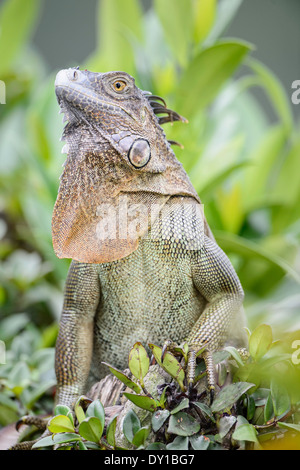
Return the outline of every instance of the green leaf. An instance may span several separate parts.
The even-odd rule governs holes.
[[[240,41],[220,41],[219,43],[200,51],[188,65],[178,83],[178,86],[175,92],[176,100],[176,108],[182,114],[189,119],[195,114],[210,104],[225,83],[232,75],[235,70],[242,61],[251,48],[250,44]]]
[[[83,443],[85,442],[79,441],[78,441],[77,445],[79,450],[88,450],[87,446]]]
[[[239,382],[231,384],[224,387],[219,393],[211,406],[211,410],[214,412],[218,412],[223,410],[227,408],[231,408],[244,393],[251,388],[256,386],[255,384],[246,382]]]
[[[209,406],[204,403],[200,402],[193,402],[193,405],[197,407],[197,408],[213,422],[215,422],[215,420],[212,412]]]
[[[13,63],[24,47],[27,41],[29,36],[32,32],[33,26],[37,19],[40,6],[39,0],[28,0],[25,2],[22,0],[8,0],[2,3],[0,13],[0,29],[1,33],[0,38],[0,55],[1,59],[0,66],[0,76],[4,76],[9,70]]]
[[[274,414],[278,417],[289,411],[291,406],[291,403],[289,395],[287,391],[283,385],[279,385],[275,380],[271,380],[271,392],[274,410]]]
[[[82,397],[79,397],[75,404],[74,410],[78,421],[80,423],[86,418],[85,413],[82,406],[81,407]]]
[[[270,326],[265,324],[262,324],[257,327],[252,333],[249,340],[249,350],[250,354],[254,360],[258,360],[266,354],[270,348],[273,340],[272,330]]]
[[[108,364],[104,362],[101,362],[104,364],[109,367],[110,370],[113,375],[114,375],[123,383],[129,388],[133,390],[134,392],[139,393],[142,391],[140,386],[134,382],[121,371]]]
[[[226,365],[224,363],[220,363],[217,370],[218,377],[217,375],[217,384],[221,387],[224,385],[228,375],[228,373]]]
[[[33,444],[32,449],[37,449],[37,448],[53,446],[55,445],[53,440],[53,436],[47,436],[47,437],[39,439],[38,441]]]
[[[189,400],[188,398],[184,398],[171,412],[171,414],[175,414],[181,410],[189,407]]]
[[[103,406],[100,400],[95,400],[89,405],[86,411],[86,417],[96,417],[100,420],[102,428],[104,428],[105,422],[105,411]]]
[[[132,440],[132,444],[137,447],[144,446],[146,440],[150,432],[150,429],[147,427],[142,427],[136,432]]]
[[[81,438],[78,434],[74,433],[69,433],[65,432],[67,433],[60,433],[42,438],[33,444],[32,449],[37,449],[43,447],[47,447],[51,446],[51,447],[58,444],[63,444],[72,442],[76,442],[80,443],[81,442]]]
[[[243,183],[241,186],[241,200],[244,212],[249,213],[254,210],[271,204],[275,197],[274,192],[274,168],[276,168],[279,157],[280,158],[286,144],[286,131],[282,125],[271,126],[265,133],[248,157],[247,157],[251,164],[244,173],[243,178]],[[277,199],[277,204],[279,200],[282,205],[283,200]],[[252,190],[255,185],[255,191]],[[276,182],[275,187],[279,184]]]
[[[56,405],[54,411],[54,415],[63,415],[67,416],[71,411],[71,410],[68,406],[64,405]]]
[[[269,389],[263,388],[257,388],[252,395],[253,398],[255,402],[255,406],[258,407],[263,406],[265,405],[269,395],[270,391]]]
[[[5,426],[12,423],[17,421],[19,418],[19,410],[15,410],[10,406],[11,407],[4,406],[4,405],[0,403],[0,424],[1,426]]]
[[[81,437],[78,434],[74,433],[64,433],[60,434],[55,434],[52,438],[54,444],[59,444],[71,442],[81,441]]]
[[[182,436],[190,436],[196,434],[200,429],[200,425],[198,421],[193,417],[184,412],[179,412],[170,416],[169,424],[168,429],[168,433],[175,434]]]
[[[273,231],[275,233],[280,233],[285,232],[286,227],[297,221],[300,213],[299,208],[300,191],[299,182],[297,179],[300,159],[300,141],[297,137],[294,141],[282,161],[282,164],[278,172],[278,176],[272,189],[272,200],[278,206],[273,211],[272,221]]]
[[[285,428],[293,430],[300,432],[300,424],[296,424],[283,422],[277,422],[277,425],[282,428]]]
[[[85,439],[89,441],[91,441],[97,443],[100,441],[103,431],[103,427],[102,423],[99,418],[93,417],[88,417],[80,423],[78,430],[80,435]]]
[[[267,422],[273,417],[274,413],[273,403],[272,398],[271,392],[270,392],[266,401],[266,403],[264,409],[264,418],[265,422]]]
[[[221,36],[221,35],[226,29],[236,14],[243,1],[244,0],[223,0],[222,2],[218,2],[217,6],[217,10],[216,19],[212,29],[208,37],[206,42],[210,42],[214,41]]]
[[[222,248],[226,252],[232,252],[237,254],[241,256],[246,259],[250,259],[251,260],[256,258],[267,261],[276,268],[279,267],[286,273],[290,275],[299,285],[300,283],[300,275],[292,268],[290,264],[285,261],[281,256],[276,255],[273,251],[269,250],[257,243],[256,243],[249,239],[246,239],[237,235],[223,232],[219,231],[215,231],[215,235],[218,243]]]
[[[171,442],[173,443],[168,444],[166,447],[167,450],[188,450],[189,437],[179,436],[178,436]]]
[[[248,424],[248,420],[243,416],[242,415],[238,415],[237,418],[237,422],[236,427],[237,429],[240,425],[244,424]]]
[[[247,399],[247,418],[249,422],[253,417],[255,412],[255,402],[252,396],[248,396]]]
[[[152,398],[144,395],[140,395],[124,392],[123,395],[136,405],[141,408],[147,410],[152,411],[152,412],[156,410],[159,405],[159,402]]]
[[[222,362],[227,360],[230,356],[230,354],[226,351],[223,348],[223,350],[213,353],[213,361],[216,365]]]
[[[288,205],[292,205],[296,202],[299,195],[299,181],[296,177],[299,166],[300,144],[299,138],[292,146],[289,151],[286,155],[276,182],[274,191],[276,195],[275,200],[281,201],[281,204]]]
[[[116,442],[115,441],[115,436],[117,421],[117,417],[119,416],[115,416],[109,421],[106,432],[106,439],[109,445],[110,445],[113,447],[115,447]]]
[[[128,364],[131,371],[134,376],[141,382],[147,373],[149,369],[149,358],[145,349],[140,342],[136,342],[129,353],[129,357]]]
[[[234,359],[235,359],[238,364],[239,365],[243,367],[244,365],[244,364],[239,353],[236,348],[229,346],[228,346],[224,348],[224,349],[229,352]]]
[[[219,422],[219,434],[221,438],[224,438],[228,433],[235,423],[236,423],[237,419],[235,416],[231,415],[232,416],[222,416]]]
[[[1,319],[1,340],[6,342],[7,341],[11,338],[15,337],[28,323],[30,321],[28,315],[24,313],[20,313],[18,314],[14,314],[13,316],[9,316],[3,319]]]
[[[71,432],[75,431],[74,425],[73,424],[69,417],[70,416],[62,415],[57,415],[50,419],[48,423],[48,429],[53,433]]]
[[[46,392],[56,385],[56,380],[52,380],[46,381],[33,387],[26,396],[25,405],[28,410],[31,410],[37,402],[44,394]]]
[[[166,391],[168,387],[169,386],[166,386],[163,391],[159,399],[159,405],[162,409],[163,408],[165,407],[166,395]]]
[[[170,415],[170,411],[166,409],[164,410],[160,410],[160,409],[153,413],[151,421],[153,431],[156,432],[159,430]]]
[[[196,0],[193,4],[194,9],[193,13],[194,25],[194,29],[193,36],[196,43],[200,42],[206,37],[210,30],[214,22],[216,14],[216,0]]]
[[[17,412],[19,411],[19,407],[16,401],[8,396],[4,393],[0,393],[0,404],[4,406],[6,408],[8,408],[15,412]]]
[[[180,65],[185,66],[189,57],[188,50],[191,39],[191,34],[193,30],[192,25],[191,7],[192,8],[191,0],[186,0],[183,2],[180,0],[163,0],[165,1],[155,0],[154,2],[155,10],[163,28],[166,41]]]
[[[166,449],[166,445],[161,442],[156,442],[152,443],[146,447],[146,450],[164,450]]]
[[[151,349],[157,363],[172,377],[177,381],[181,389],[184,390],[184,383],[183,383],[185,376],[184,370],[180,364],[177,360],[171,353],[167,352],[164,357],[163,362],[161,360],[162,348],[158,347],[153,344],[149,344],[150,349]]]
[[[123,421],[123,430],[124,434],[128,441],[132,443],[134,436],[141,428],[141,424],[139,419],[136,413],[131,409],[126,415]]]
[[[249,423],[244,423],[246,424],[241,424],[234,432],[232,436],[233,439],[243,441],[248,441],[258,443],[257,435],[257,431],[255,430],[254,426]]]
[[[88,68],[105,71],[116,70],[126,70],[129,74],[134,74],[135,69],[134,64],[134,50],[132,46],[137,41],[142,40],[141,13],[141,9],[138,0],[126,0],[126,3],[122,0],[104,0],[99,2],[98,15],[98,46],[95,53],[88,62]]]
[[[193,435],[195,436],[190,436],[189,438],[191,445],[194,450],[207,450],[210,444],[210,440],[208,437],[201,435]]]
[[[245,144],[243,136],[239,135],[230,140],[226,140],[222,145],[218,142],[213,144],[209,143],[207,145],[208,148],[201,156],[191,168],[189,171],[190,178],[196,190],[207,200],[211,198],[215,194],[216,190],[220,191],[222,184],[228,180],[230,176],[237,172],[240,168],[247,167],[251,164],[249,159],[240,162],[240,155],[243,150]],[[233,187],[231,192],[236,191],[235,187]],[[208,165],[208,160],[212,164]],[[242,204],[238,200],[237,203]]]
[[[68,406],[62,405],[57,405],[54,410],[54,415],[64,415],[68,417],[71,421],[74,427],[74,420],[72,411]]]
[[[20,361],[14,365],[8,377],[8,380],[9,388],[11,388],[18,397],[21,393],[22,393],[23,389],[27,387],[31,382],[32,379],[31,376],[30,370],[26,362],[22,361]]]
[[[247,64],[256,74],[260,80],[261,84],[268,95],[269,95],[271,103],[274,107],[279,117],[286,128],[287,132],[290,132],[292,128],[293,120],[290,101],[289,97],[287,95],[283,86],[273,72],[260,62],[257,60],[252,58],[247,60]]]
[[[185,342],[177,346],[175,346],[174,351],[178,352],[180,355],[181,353],[184,358],[186,362],[187,360],[188,352],[189,348],[187,343]]]
[[[89,441],[86,441],[85,444],[87,448],[87,449],[96,450],[101,450],[100,444]]]

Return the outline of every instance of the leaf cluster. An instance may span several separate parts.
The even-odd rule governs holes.
[[[205,206],[205,213],[219,244],[230,257],[246,291],[246,312],[252,328],[261,323],[271,323],[278,333],[288,330],[299,330],[299,272],[298,268],[300,229],[299,223],[300,211],[299,167],[300,145],[298,128],[292,117],[289,95],[273,72],[254,58],[253,46],[238,38],[225,38],[224,32],[242,4],[242,0],[162,0],[153,1],[149,9],[144,11],[140,0],[101,0],[97,6],[96,17],[98,34],[95,49],[80,65],[93,71],[126,70],[136,78],[137,85],[165,98],[169,106],[190,120],[188,125],[168,125],[165,129],[168,138],[181,142],[185,149],[176,148],[176,154],[188,173]],[[0,106],[0,183],[1,199],[0,232],[0,339],[6,343],[6,364],[0,364],[0,425],[5,425],[28,411],[38,412],[45,407],[37,403],[45,383],[51,385],[50,361],[45,358],[36,365],[35,358],[43,355],[40,349],[54,347],[64,282],[69,264],[68,260],[58,260],[53,252],[51,237],[51,216],[57,193],[62,162],[60,137],[63,126],[57,117],[58,109],[53,86],[56,70],[49,74],[44,60],[32,45],[31,39],[43,10],[40,0],[4,0],[0,7],[0,77],[6,84],[6,104]],[[237,361],[240,380],[254,382],[275,372],[280,375],[267,354],[258,359],[254,349],[255,366],[245,368]],[[274,116],[270,121],[262,103],[252,93],[258,88],[265,94]],[[296,392],[289,367],[283,360],[287,384]],[[254,377],[257,361],[266,366]],[[182,377],[175,372],[175,378],[182,390]],[[144,387],[141,382],[133,393],[140,394]],[[245,73],[237,78],[236,71],[242,67]],[[43,395],[49,403],[50,397],[47,390]]]
[[[145,388],[145,380],[151,372],[149,356],[141,343],[136,343],[130,351],[128,364],[132,377],[108,365],[111,372],[131,390],[122,393],[133,404],[122,421],[122,430],[130,448],[153,450],[187,450],[252,449],[275,448],[285,442],[288,448],[290,440],[300,444],[300,397],[294,384],[289,386],[280,379],[283,366],[288,367],[291,373],[295,373],[290,357],[282,352],[277,341],[273,341],[271,328],[267,324],[262,324],[249,334],[249,353],[242,355],[238,349],[230,347],[214,355],[218,371],[218,391],[213,402],[209,405],[202,394],[188,393],[185,387],[185,368],[170,351],[167,358],[161,359],[162,349],[151,344],[151,349],[159,364],[170,377],[170,382],[160,384],[155,395],[151,395]],[[118,416],[114,417],[104,431],[104,410],[99,400],[90,403],[85,413],[82,405],[84,401],[82,396],[74,410],[79,425],[75,429],[72,411],[66,407],[57,407],[55,417],[48,423],[48,428],[52,435],[41,440],[34,446],[38,447],[60,445],[78,449],[119,449],[115,435]],[[138,409],[147,410],[151,415],[150,424],[144,424]],[[176,350],[183,352],[183,362],[189,347],[185,344]],[[230,366],[230,374],[224,374],[224,368]],[[267,372],[273,367],[272,373]],[[227,380],[232,376],[232,381]]]
[[[86,450],[91,449],[95,450],[110,449],[115,447],[115,440],[114,435],[116,423],[116,416],[107,425],[105,439],[103,438],[103,434],[105,423],[105,412],[102,404],[98,399],[92,402],[82,395],[77,401],[73,412],[68,406],[56,405],[54,415],[49,421],[47,427],[50,435],[39,439],[32,447],[37,448],[62,447],[66,450],[74,449],[75,450]]]
[[[297,393],[297,380],[299,372],[291,362],[291,356],[283,353],[277,341],[273,341],[272,331],[269,325],[262,324],[249,334],[249,353],[244,354],[232,347],[225,348],[234,383],[228,383],[228,374],[224,376],[224,354],[215,353],[215,362],[219,357],[218,372],[218,381],[219,391],[211,406],[204,402],[201,396],[184,394],[185,369],[169,351],[167,360],[160,359],[162,350],[154,345],[149,345],[159,364],[171,377],[178,387],[174,393],[169,383],[164,385],[159,400],[135,390],[133,394],[125,393],[126,397],[136,405],[153,413],[151,423],[152,431],[159,438],[158,442],[149,444],[149,448],[183,449],[246,448],[260,448],[279,441],[286,436],[286,430],[300,431],[299,414],[300,397]],[[280,378],[282,366],[288,367],[295,381],[288,389]],[[142,357],[146,358],[146,353],[141,344],[137,343],[133,349],[143,349]],[[187,344],[180,348],[186,358]],[[146,375],[148,360],[143,370]],[[131,356],[129,356],[129,367],[131,371]],[[140,376],[133,374],[139,382]],[[111,367],[112,373],[118,374]]]

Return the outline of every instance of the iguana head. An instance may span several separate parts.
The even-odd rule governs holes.
[[[163,99],[141,90],[135,84],[134,78],[124,72],[97,73],[71,68],[59,72],[56,77],[55,88],[57,99],[67,122],[63,135],[66,144],[64,148],[68,156],[65,164],[53,217],[53,240],[54,248],[58,256],[71,258],[86,262],[105,262],[121,258],[129,254],[137,248],[140,237],[145,235],[149,224],[149,216],[153,220],[161,208],[172,195],[190,196],[199,199],[183,168],[176,158],[161,126],[164,122],[175,121],[186,121],[179,114],[167,108]],[[120,218],[126,209],[127,223],[130,216],[137,221],[137,213],[133,209],[133,205],[138,206],[144,215],[139,214],[135,235],[120,229]],[[107,230],[105,237],[99,228],[104,218]]]
[[[162,153],[166,156],[169,151],[169,146],[159,124],[171,121],[187,121],[175,112],[167,108],[164,100],[147,92],[140,90],[135,84],[135,79],[125,72],[94,73],[77,69],[68,69],[58,72],[55,83],[57,98],[69,122],[65,130],[65,135],[71,132],[77,125],[85,125],[99,133],[121,156],[135,168],[142,168],[148,164],[147,171],[159,172],[164,170],[164,159],[154,158],[150,161],[152,153]],[[156,114],[165,114],[158,118]]]

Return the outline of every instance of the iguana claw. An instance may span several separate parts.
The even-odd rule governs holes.
[[[15,428],[19,432],[22,425],[35,426],[39,430],[43,432],[41,437],[45,437],[45,435],[50,432],[47,429],[47,425],[49,418],[44,418],[37,416],[25,415],[16,422]],[[32,447],[40,438],[29,441],[20,442],[8,448],[7,450],[31,450]]]
[[[170,340],[166,340],[164,343],[163,347],[162,348],[161,358],[161,362],[163,362],[165,356],[168,351],[172,350],[172,346],[175,344]]]
[[[48,419],[42,418],[37,416],[33,416],[27,415],[19,419],[16,424],[16,430],[19,431],[21,426],[24,425],[32,425],[36,426],[39,430],[44,431],[46,430],[47,426]]]
[[[214,398],[215,386],[215,382],[214,365],[212,356],[211,352],[201,346],[200,348],[192,347],[190,348],[187,355],[187,367],[186,371],[187,383],[187,389],[189,396],[191,393],[195,386],[195,379],[196,361],[197,355],[201,354],[205,363],[206,369],[208,391],[210,396],[210,402],[211,404]],[[168,351],[173,353],[176,352],[176,347],[178,352],[178,346],[173,342],[169,340],[166,340],[162,348],[161,358],[161,362],[163,362],[166,352]]]

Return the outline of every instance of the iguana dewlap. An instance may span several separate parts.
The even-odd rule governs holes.
[[[53,244],[57,256],[72,259],[65,290],[65,296],[56,349],[57,403],[70,404],[92,384],[107,373],[103,361],[122,369],[127,366],[128,352],[136,341],[161,345],[168,339],[181,344],[186,339],[192,351],[199,349],[205,343],[209,352],[219,349],[237,331],[243,299],[243,290],[231,263],[216,243],[203,215],[199,198],[182,166],[177,160],[161,127],[164,122],[185,119],[167,108],[163,100],[137,88],[133,78],[124,72],[94,73],[77,69],[60,70],[55,81],[56,96],[67,121],[63,134],[67,155],[53,216]]]

